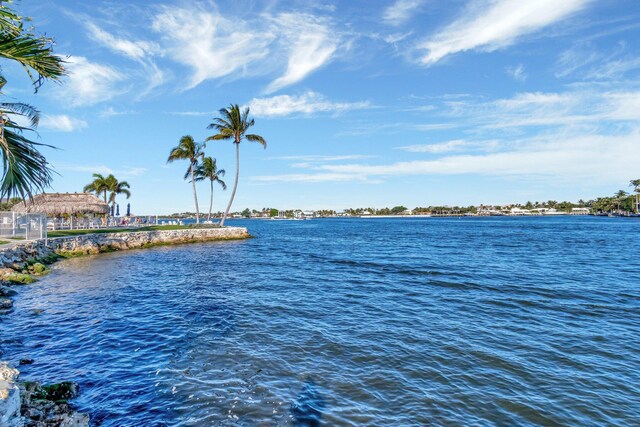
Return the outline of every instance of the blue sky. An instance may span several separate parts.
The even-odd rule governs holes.
[[[167,213],[194,209],[190,183],[181,180],[187,163],[166,165],[166,156],[186,133],[201,141],[212,133],[206,127],[220,108],[233,103],[249,106],[257,124],[252,130],[268,140],[267,150],[248,142],[241,146],[240,183],[233,210],[268,207],[309,209],[399,205],[418,206],[586,199],[627,188],[628,180],[640,177],[640,3],[636,0],[603,1],[571,0],[492,0],[447,1],[423,0],[312,2],[307,1],[163,2],[40,1],[15,3],[16,10],[33,18],[33,26],[56,39],[55,52],[68,57],[69,75],[62,85],[48,83],[34,96],[24,71],[3,63],[9,81],[4,93],[17,100],[30,102],[42,111],[39,140],[59,148],[44,152],[58,173],[53,184],[54,191],[80,191],[93,172],[112,173],[131,184],[133,213]],[[211,142],[206,149],[227,172],[227,183],[233,183],[234,153],[231,142]],[[217,189],[215,210],[222,210],[230,194]],[[202,205],[208,200],[208,186],[200,185]]]

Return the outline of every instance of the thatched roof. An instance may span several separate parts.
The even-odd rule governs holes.
[[[94,195],[89,193],[43,193],[35,196],[30,200],[16,204],[12,207],[12,211],[22,213],[26,212],[43,213],[49,216],[59,216],[63,214],[104,214],[109,212],[109,205]]]

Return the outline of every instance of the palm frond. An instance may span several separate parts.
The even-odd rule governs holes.
[[[263,137],[255,134],[249,134],[245,135],[245,137],[248,141],[260,143],[266,150],[267,144],[267,143]]]
[[[35,144],[20,133],[13,130],[10,125],[0,126],[0,150],[2,155],[3,171],[0,187],[0,197],[19,197],[24,198],[32,196],[34,192],[43,191],[50,186],[52,179],[52,173],[45,157],[35,148]]]

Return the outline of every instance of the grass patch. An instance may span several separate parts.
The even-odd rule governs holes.
[[[5,240],[0,240],[0,245],[2,245],[10,243],[9,241]]]

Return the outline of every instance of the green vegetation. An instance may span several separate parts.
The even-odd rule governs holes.
[[[29,197],[35,192],[43,190],[50,185],[52,177],[48,162],[37,148],[49,145],[30,140],[24,135],[24,131],[34,132],[39,122],[39,111],[31,105],[18,102],[8,102],[3,99],[0,103],[0,150],[3,168],[0,186],[0,197],[10,196]],[[65,73],[63,59],[52,52],[53,39],[36,35],[32,28],[25,28],[24,23],[28,19],[20,16],[7,6],[8,1],[0,3],[0,58],[16,62],[22,66],[31,80],[35,93],[41,87],[45,80],[59,80]],[[4,75],[0,74],[0,92],[7,83]],[[24,125],[13,120],[18,117],[29,123]],[[5,97],[1,91],[0,96]]]
[[[0,245],[2,245],[10,243],[9,241],[5,240],[0,240]]]
[[[193,187],[194,197],[196,212],[196,223],[200,222],[199,208],[197,196],[195,171],[198,164],[198,159],[204,156],[204,144],[194,142],[193,136],[187,135],[181,138],[178,146],[174,147],[168,156],[167,163],[171,163],[177,160],[189,160],[189,167],[184,176],[185,180],[190,177]]]
[[[35,282],[35,280],[31,275],[23,273],[11,273],[5,276],[4,275],[4,280],[6,280],[13,283],[20,284],[30,284],[34,282]]]
[[[227,189],[226,183],[221,178],[226,174],[224,169],[217,170],[216,159],[211,157],[203,157],[201,164],[197,165],[195,172],[195,181],[201,181],[207,179],[210,181],[210,203],[207,221],[211,221],[212,210],[213,206],[214,196],[213,197],[214,183],[216,182],[221,186],[223,190]]]
[[[223,227],[230,210],[236,193],[239,175],[239,147],[242,140],[246,140],[259,143],[266,149],[267,144],[265,140],[262,136],[255,134],[246,134],[247,130],[255,124],[255,120],[249,117],[249,109],[247,106],[241,113],[240,108],[237,104],[218,110],[222,117],[216,118],[208,127],[208,129],[215,129],[218,133],[207,138],[206,141],[215,140],[232,140],[235,145],[236,157],[236,171],[233,190],[226,210],[219,224]]]
[[[100,174],[94,172],[93,176],[94,180],[90,183],[84,186],[83,191],[86,192],[93,192],[98,196],[102,195],[105,203],[107,203],[107,195],[108,185],[107,178]],[[108,175],[111,177],[114,175]]]
[[[113,213],[115,209],[116,199],[117,195],[122,194],[126,195],[127,200],[131,195],[130,190],[130,185],[125,181],[120,181],[112,174],[110,174],[106,177],[97,173],[92,174],[94,180],[90,183],[84,186],[83,191],[86,192],[94,192],[98,197],[102,196],[105,203],[109,203],[111,206],[111,210]],[[106,225],[108,215],[106,213],[103,219],[103,225]],[[109,192],[109,198],[106,197]]]
[[[35,262],[35,263],[31,265],[28,267],[28,271],[30,274],[37,275],[43,275],[49,272],[49,269],[43,264],[39,262]]]

